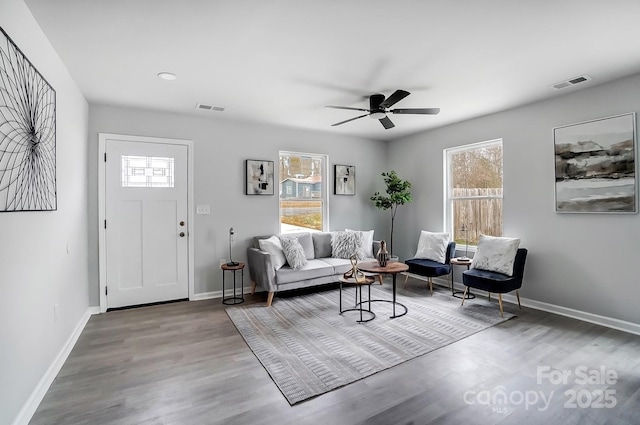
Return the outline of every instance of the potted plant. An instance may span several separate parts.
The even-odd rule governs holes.
[[[390,210],[391,214],[391,228],[389,250],[390,255],[393,257],[393,242],[394,222],[398,206],[412,202],[412,196],[410,192],[411,184],[409,181],[403,180],[398,177],[395,171],[383,172],[382,175],[386,185],[386,195],[377,192],[370,198],[378,209],[385,210]]]

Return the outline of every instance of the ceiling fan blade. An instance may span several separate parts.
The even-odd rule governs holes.
[[[384,129],[389,129],[395,127],[394,123],[387,117],[386,116],[383,118],[379,119],[380,123],[386,128]]]
[[[343,121],[333,124],[332,125],[332,126],[336,126],[355,120],[364,117],[368,116],[370,114],[366,114],[353,118],[348,119],[344,121]]]
[[[396,90],[395,92],[383,101],[380,105],[381,108],[388,108],[409,95],[410,93],[406,91],[402,90]]]
[[[371,111],[368,109],[359,108],[349,107],[339,106],[329,105],[324,106],[327,108],[341,109],[348,110],[353,110],[369,112]]]
[[[396,109],[388,111],[389,112],[396,114],[428,114],[435,115],[439,113],[440,112],[440,108],[411,108],[407,109]]]

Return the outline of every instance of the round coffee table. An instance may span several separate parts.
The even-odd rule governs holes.
[[[388,302],[393,304],[393,315],[389,318],[397,318],[406,315],[408,311],[407,307],[403,304],[396,301],[396,282],[397,274],[408,270],[409,266],[405,263],[396,261],[394,262],[388,262],[385,267],[381,267],[377,261],[358,263],[358,269],[364,272],[382,274],[388,274],[392,275],[392,300],[370,300],[370,302]],[[396,305],[403,308],[404,312],[400,314],[396,314]]]

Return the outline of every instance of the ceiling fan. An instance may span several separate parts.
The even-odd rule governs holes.
[[[387,129],[395,127],[393,123],[387,116],[388,113],[397,114],[418,114],[435,115],[440,112],[440,108],[420,108],[398,109],[388,109],[392,106],[409,95],[410,93],[404,90],[396,90],[393,94],[386,98],[383,94],[373,94],[369,97],[370,105],[369,109],[349,107],[329,105],[325,106],[328,108],[363,111],[368,113],[333,124],[331,126],[336,126],[361,118],[368,116],[374,119],[378,119],[383,126]]]

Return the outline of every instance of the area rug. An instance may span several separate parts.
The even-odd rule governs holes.
[[[287,400],[292,405],[348,384],[437,349],[509,319],[514,315],[505,312],[501,318],[497,306],[488,306],[472,300],[461,307],[459,299],[435,292],[431,298],[427,293],[398,295],[398,301],[408,307],[408,314],[391,320],[391,303],[371,303],[376,319],[366,323],[357,323],[359,312],[346,312],[340,315],[338,306],[339,294],[338,289],[326,291],[286,298],[276,298],[269,309],[263,304],[229,307],[226,311],[240,333]],[[371,299],[391,299],[390,285],[371,285]],[[343,308],[352,307],[355,301],[353,287],[343,289]]]

